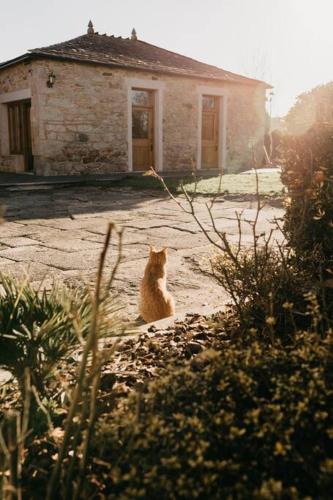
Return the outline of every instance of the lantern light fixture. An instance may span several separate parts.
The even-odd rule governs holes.
[[[53,71],[51,71],[48,76],[47,82],[47,86],[48,88],[52,88],[54,85],[56,77]]]

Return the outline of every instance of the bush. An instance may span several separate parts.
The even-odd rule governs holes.
[[[228,291],[234,302],[242,330],[255,329],[261,337],[272,341],[276,337],[289,343],[298,328],[307,328],[311,322],[311,318],[307,315],[308,302],[304,296],[314,288],[311,273],[306,269],[300,269],[296,260],[291,253],[261,245],[253,251],[249,249],[241,252],[237,255],[237,260],[232,260],[229,254],[218,253],[212,261],[213,274],[220,284]]]
[[[21,283],[10,277],[0,276],[0,282],[2,289],[0,296],[0,367],[9,371],[18,381],[22,392],[24,392],[24,376],[26,368],[30,370],[31,382],[41,395],[45,394],[47,379],[50,378],[55,367],[62,359],[69,357],[80,344],[78,330],[83,339],[88,333],[92,310],[92,303],[89,291],[81,289],[71,291],[65,288],[54,287],[49,293],[45,290],[36,291],[27,283]]]
[[[62,370],[68,370],[68,363],[74,361],[73,356],[85,341],[92,326],[94,311],[94,299],[90,289],[83,287],[74,290],[54,285],[51,291],[43,290],[36,290],[28,283],[20,283],[13,278],[0,275],[0,284],[2,288],[0,295],[0,368],[10,372],[18,383],[22,403],[25,398],[26,375],[30,380],[30,384],[41,398],[49,398],[55,393],[59,392],[58,382],[54,380],[54,374],[62,363]],[[122,331],[116,313],[119,307],[108,293],[100,303],[100,313],[99,334],[101,338],[111,337],[115,335],[115,330]],[[31,409],[38,410],[37,405],[33,404]]]
[[[318,125],[301,136],[289,136],[282,139],[281,151],[284,159],[283,164],[282,179],[288,190],[288,197],[286,201],[286,212],[282,229],[287,243],[287,247],[274,244],[256,233],[256,222],[252,223],[253,235],[252,247],[242,251],[226,246],[215,258],[212,263],[213,274],[230,295],[235,303],[241,324],[245,329],[254,328],[261,334],[272,337],[272,326],[274,326],[274,335],[289,340],[298,328],[307,329],[311,324],[307,295],[314,296],[320,307],[325,313],[319,320],[323,322],[324,329],[331,324],[333,305],[333,180],[333,127]],[[262,207],[258,191],[258,214]]]
[[[312,260],[315,255],[323,269],[332,264],[333,256],[333,126],[317,125],[301,136],[289,136],[284,139],[282,149],[284,161],[282,180],[288,189],[289,198],[287,202],[284,228],[290,244],[299,256],[311,255]]]
[[[98,477],[102,493],[110,498],[295,498],[307,496],[323,499],[333,487],[333,415],[331,410],[333,402],[333,336],[321,342],[316,334],[308,335],[299,334],[294,346],[286,349],[279,346],[268,348],[257,342],[228,346],[221,353],[207,352],[201,355],[202,369],[198,371],[198,363],[179,370],[151,385],[147,396],[142,399],[131,398],[124,406],[101,422],[94,443],[94,457],[91,477]]]

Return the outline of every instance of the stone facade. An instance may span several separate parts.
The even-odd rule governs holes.
[[[200,88],[208,88],[220,90],[224,95],[223,103],[228,107],[225,114],[226,140],[225,168],[230,172],[250,167],[253,145],[261,151],[265,128],[265,85],[234,83],[160,74],[81,63],[41,59],[19,64],[0,70],[0,170],[22,171],[22,162],[9,154],[6,106],[3,102],[4,96],[19,90],[29,90],[31,94],[31,109],[32,143],[35,173],[42,175],[79,174],[122,172],[129,170],[129,94],[130,82],[134,79],[147,82],[145,88],[158,88],[161,95],[161,138],[163,171],[190,169],[193,162],[200,164],[198,160]],[[51,71],[57,76],[54,85],[51,89],[45,84]]]

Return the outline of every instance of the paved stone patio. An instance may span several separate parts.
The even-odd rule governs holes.
[[[212,248],[192,217],[186,214],[164,194],[157,192],[143,192],[105,187],[83,187],[23,189],[25,188],[3,190],[0,194],[0,205],[6,206],[6,222],[0,226],[0,272],[23,277],[27,271],[36,287],[44,280],[45,286],[50,287],[54,280],[73,285],[83,282],[94,283],[96,270],[108,222],[115,222],[125,228],[124,238],[123,261],[115,282],[115,289],[124,308],[124,317],[134,319],[137,315],[138,286],[143,273],[149,251],[148,244],[169,248],[169,287],[175,297],[178,311],[192,311],[208,305],[214,308],[226,302],[226,294],[209,276],[202,273],[199,268],[207,266],[207,258],[212,253]],[[237,242],[237,225],[234,219],[235,211],[244,210],[244,217],[252,220],[255,214],[255,202],[237,201],[219,201],[214,208],[217,226],[227,232],[231,241]],[[258,230],[262,232],[270,229],[273,218],[282,216],[282,210],[268,206],[261,213]],[[205,206],[206,199],[197,200],[198,212],[202,220],[208,223],[209,219]],[[116,241],[113,241],[107,260],[106,273],[110,270],[116,255]],[[251,241],[251,227],[246,224],[243,229],[245,246]]]

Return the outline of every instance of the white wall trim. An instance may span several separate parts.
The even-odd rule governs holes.
[[[154,115],[154,154],[155,170],[161,172],[163,169],[163,92],[165,85],[165,83],[161,81],[156,81],[147,79],[129,78],[127,80],[127,89],[128,96],[127,100],[128,108],[128,170],[133,172],[133,157],[132,134],[132,103],[131,90],[134,88],[140,88],[150,90],[155,90]]]
[[[218,169],[222,171],[226,169],[226,156],[227,152],[226,147],[227,112],[228,100],[228,91],[217,87],[201,86],[198,89],[198,127],[197,150],[197,168],[199,171],[202,167],[202,96],[207,95],[216,96],[220,97],[219,122],[218,154]]]
[[[31,90],[32,89],[29,88],[21,90],[6,93],[0,94],[0,103],[3,103],[2,104],[31,98]]]

